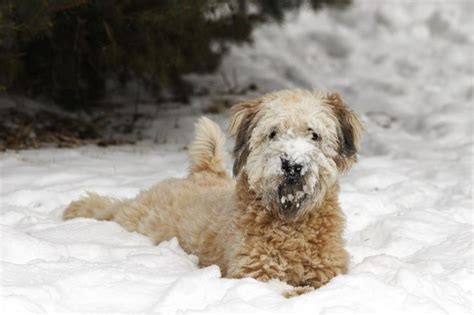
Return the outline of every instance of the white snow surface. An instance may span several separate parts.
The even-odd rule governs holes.
[[[42,149],[0,154],[1,300],[1,314],[33,312],[266,312],[286,312],[323,314],[473,314],[473,210],[472,197],[473,133],[473,56],[474,28],[472,20],[473,1],[356,1],[347,11],[303,11],[282,25],[265,25],[256,30],[254,46],[234,47],[224,61],[220,71],[236,71],[240,86],[254,81],[261,91],[292,87],[338,90],[355,111],[361,114],[366,125],[366,133],[359,163],[341,181],[340,201],[347,218],[345,236],[351,261],[349,273],[335,278],[321,289],[287,300],[280,293],[289,287],[277,281],[262,283],[252,279],[233,280],[222,278],[217,266],[198,269],[196,257],[185,253],[174,238],[155,247],[145,236],[126,231],[115,223],[81,219],[63,222],[60,215],[70,201],[90,190],[125,199],[165,178],[185,175],[188,164],[184,147],[192,136],[191,123],[197,116],[200,99],[195,101],[187,116],[158,118],[148,132],[167,139],[167,144],[141,143],[137,145],[100,148],[91,146],[72,149]],[[218,75],[190,78],[217,91],[223,86]],[[225,126],[226,115],[211,116]],[[177,128],[166,128],[175,121]]]

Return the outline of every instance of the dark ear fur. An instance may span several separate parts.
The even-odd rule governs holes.
[[[355,113],[350,110],[342,100],[338,93],[332,93],[327,95],[325,101],[332,109],[339,122],[339,155],[336,159],[336,164],[341,172],[345,172],[349,170],[353,163],[357,161],[357,156],[360,146],[361,138],[363,131],[363,124]]]
[[[232,116],[229,130],[232,136],[235,137],[235,144],[233,152],[234,158],[233,173],[235,177],[237,177],[245,164],[248,156],[250,152],[249,143],[252,131],[255,126],[255,117],[258,111],[258,107],[262,103],[258,100],[253,100],[239,103],[233,106],[231,109]]]

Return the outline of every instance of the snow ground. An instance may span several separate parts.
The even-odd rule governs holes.
[[[185,254],[174,239],[154,247],[146,237],[126,231],[114,223],[82,219],[62,223],[61,214],[67,204],[88,190],[119,197],[128,197],[164,178],[185,175],[187,165],[185,145],[192,136],[192,124],[204,99],[197,99],[186,115],[175,117],[176,110],[161,114],[147,132],[161,138],[166,144],[141,143],[137,145],[105,148],[47,149],[2,153],[0,157],[1,281],[1,314],[20,312],[236,312],[290,312],[320,314],[473,314],[473,209],[472,198],[473,132],[473,57],[474,27],[471,17],[474,7],[472,1],[357,1],[348,11],[303,12],[282,26],[266,25],[255,31],[255,46],[235,47],[224,61],[221,72],[236,72],[240,86],[255,81],[261,91],[289,87],[301,87],[338,90],[352,107],[363,116],[367,130],[360,161],[342,181],[341,203],[347,217],[346,240],[352,260],[349,274],[338,277],[319,290],[291,299],[284,299],[280,293],[285,285],[277,282],[261,283],[251,279],[236,280],[222,279],[218,267],[197,268],[197,257]],[[219,76],[190,77],[218,91],[226,89]],[[225,125],[226,115],[218,114],[210,116]]]

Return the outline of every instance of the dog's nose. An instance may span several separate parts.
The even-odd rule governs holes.
[[[302,165],[297,163],[292,163],[286,159],[281,159],[282,163],[282,169],[285,175],[286,176],[293,179],[297,178],[302,175],[301,174],[302,169]]]

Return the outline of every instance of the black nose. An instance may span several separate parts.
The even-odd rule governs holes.
[[[292,163],[289,161],[285,159],[281,159],[282,163],[282,169],[285,175],[286,176],[293,179],[297,178],[300,176],[301,176],[302,165],[297,163]]]

